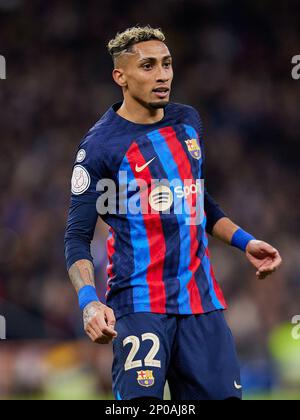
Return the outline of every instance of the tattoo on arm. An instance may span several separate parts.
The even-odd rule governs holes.
[[[95,286],[94,273],[94,267],[91,261],[87,260],[80,260],[73,264],[69,270],[69,276],[72,283],[77,293],[78,293],[81,288],[87,285]]]

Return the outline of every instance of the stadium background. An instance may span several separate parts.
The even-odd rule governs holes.
[[[246,398],[300,398],[300,342],[291,338],[291,318],[300,313],[300,246],[299,242],[300,174],[298,147],[300,138],[299,109],[299,83],[291,78],[291,58],[300,52],[299,6],[297,1],[233,1],[211,0],[113,1],[103,0],[74,1],[0,0],[0,53],[7,59],[7,80],[0,82],[1,163],[0,168],[0,314],[6,316],[8,341],[0,341],[0,398],[110,398],[111,348],[91,345],[82,332],[82,322],[75,295],[68,281],[63,254],[63,237],[69,199],[71,168],[77,144],[88,129],[110,105],[120,99],[120,92],[111,81],[111,61],[104,46],[116,32],[137,24],[149,24],[164,28],[175,63],[175,78],[172,101],[193,104],[201,113],[205,122],[208,189],[233,219],[252,233],[279,248],[284,259],[283,267],[270,281],[258,282],[252,269],[240,252],[211,240],[211,247],[216,273],[230,305],[227,317],[236,338],[241,361]],[[100,224],[93,244],[99,293],[104,294],[106,261],[105,248],[106,228]]]

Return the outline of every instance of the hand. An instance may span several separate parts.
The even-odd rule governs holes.
[[[262,241],[252,240],[247,246],[246,251],[246,255],[248,259],[257,270],[256,275],[258,279],[264,279],[273,273],[278,269],[282,262],[281,256],[277,250],[267,243]]]
[[[114,328],[115,328],[116,321],[113,310],[103,304],[99,302],[92,302],[85,308],[83,313],[84,325],[85,331],[89,337],[94,343],[101,344],[108,344],[112,341],[117,337],[117,333]]]

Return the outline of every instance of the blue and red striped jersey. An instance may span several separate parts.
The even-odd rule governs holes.
[[[87,259],[92,261],[90,245],[99,215],[108,224],[110,233],[107,242],[108,263],[107,303],[114,311],[117,318],[129,313],[148,312],[163,314],[200,314],[227,308],[221,289],[216,280],[210,259],[207,233],[211,233],[214,224],[226,215],[203,188],[204,216],[196,223],[188,222],[195,213],[200,195],[198,187],[204,178],[203,151],[203,134],[201,118],[195,108],[185,105],[171,103],[166,106],[163,120],[153,124],[136,124],[126,120],[117,114],[118,104],[113,105],[83,139],[78,149],[72,177],[72,196],[65,238],[65,251],[68,268],[78,260]],[[108,210],[105,215],[103,209],[106,205]]]

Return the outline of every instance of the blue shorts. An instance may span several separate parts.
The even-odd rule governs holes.
[[[137,313],[124,316],[117,321],[116,328],[118,335],[113,344],[114,353],[113,372],[113,389],[116,400],[129,400],[137,398],[154,398],[163,399],[165,384],[168,380],[172,400],[223,400],[231,398],[242,399],[242,394],[240,378],[240,370],[232,334],[226,322],[222,311],[216,311],[202,315],[163,315],[148,313]]]

